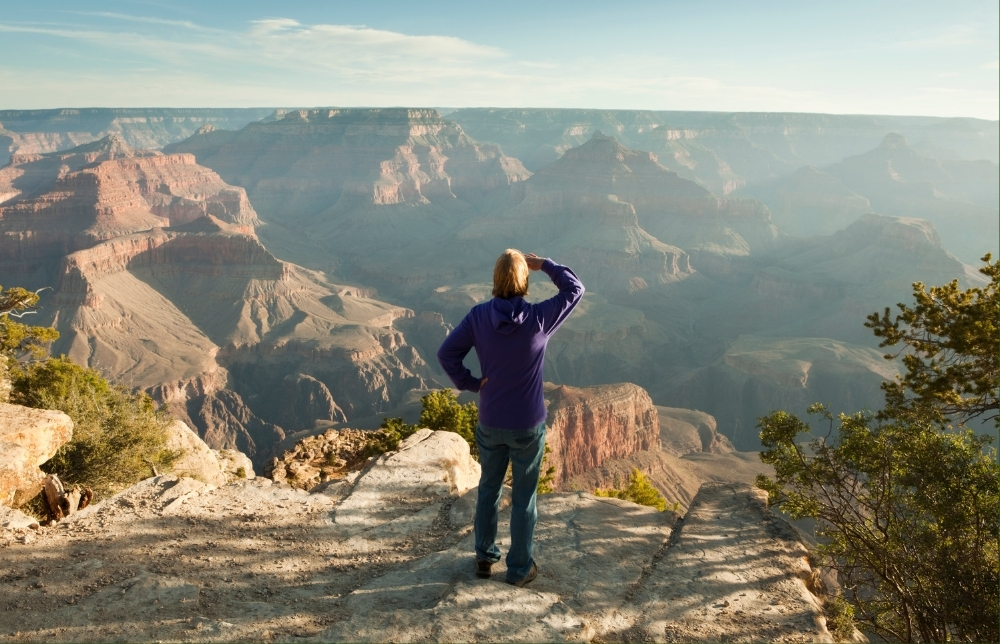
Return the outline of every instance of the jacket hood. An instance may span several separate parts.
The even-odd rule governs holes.
[[[521,297],[514,297],[507,299],[496,297],[490,302],[489,313],[492,324],[499,333],[507,335],[514,331],[527,320],[530,308],[527,302]]]

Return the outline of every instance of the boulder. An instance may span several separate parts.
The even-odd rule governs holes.
[[[72,438],[73,422],[67,415],[59,411],[35,409],[11,404],[0,403],[0,504],[15,507],[34,497],[41,489],[45,475],[38,467],[53,457],[57,449]]]
[[[221,449],[212,451],[220,463],[228,481],[243,479],[251,479],[255,478],[255,472],[250,458],[245,454],[237,450],[227,449]]]
[[[208,484],[218,486],[226,484],[228,480],[224,467],[214,451],[193,431],[183,421],[174,421],[167,429],[168,436],[166,445],[168,449],[182,451],[181,456],[173,463],[173,472],[179,476],[186,476],[200,480]]]

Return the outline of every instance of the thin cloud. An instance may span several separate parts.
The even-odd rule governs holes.
[[[499,59],[508,56],[503,50],[450,36],[414,36],[391,31],[374,29],[362,26],[325,24],[303,25],[297,21],[285,18],[273,18],[254,21],[248,35],[265,44],[299,48],[297,53],[313,56],[323,52],[340,51],[359,51],[380,56],[416,56],[446,60],[477,59]]]
[[[73,11],[66,11],[66,13],[96,17],[102,17],[116,20],[139,23],[178,27],[195,31],[206,32],[220,32],[218,30],[199,25],[190,21],[182,20],[175,20],[132,15],[112,12],[95,12]]]
[[[971,25],[956,25],[936,34],[920,38],[893,43],[889,48],[900,50],[936,50],[960,48],[980,44],[982,40],[979,27]]]

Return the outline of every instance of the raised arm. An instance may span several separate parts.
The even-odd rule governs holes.
[[[550,335],[554,333],[568,317],[583,296],[585,289],[582,283],[570,268],[555,263],[550,259],[540,260],[532,255],[529,259],[529,268],[545,272],[560,291],[557,295],[537,305],[541,315],[543,333]]]
[[[480,379],[474,377],[469,369],[464,366],[463,361],[465,357],[474,346],[474,340],[470,325],[467,317],[448,334],[437,353],[438,360],[443,369],[458,389],[479,392],[481,385]]]

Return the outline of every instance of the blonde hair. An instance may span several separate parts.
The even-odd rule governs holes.
[[[492,296],[506,299],[516,296],[524,296],[528,294],[529,270],[525,257],[521,252],[515,249],[508,249],[495,261]]]

